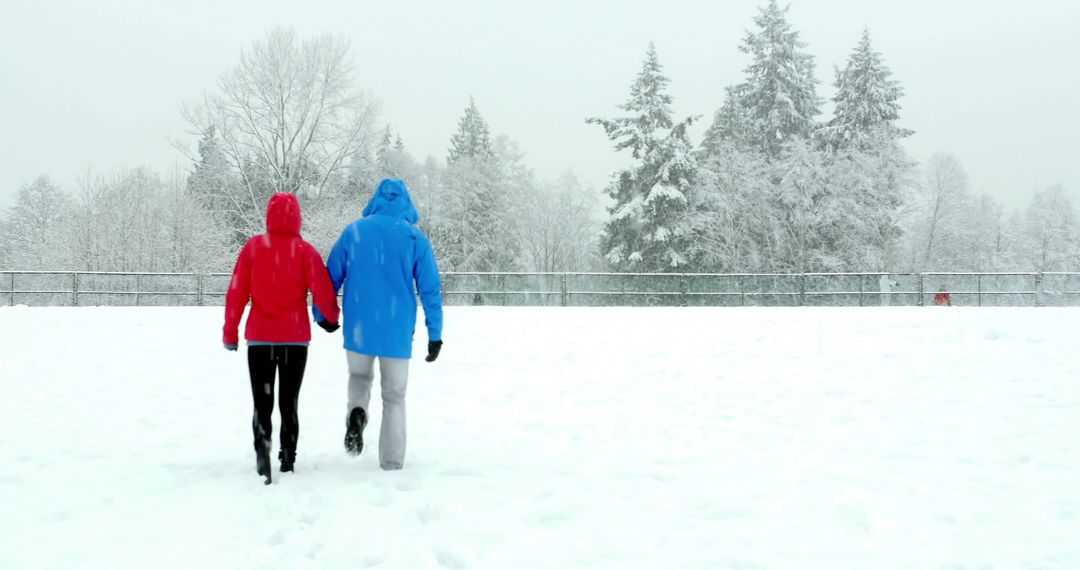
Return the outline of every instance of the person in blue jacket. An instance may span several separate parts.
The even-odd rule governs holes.
[[[436,361],[442,346],[442,309],[441,280],[430,241],[415,225],[420,220],[404,182],[397,179],[385,179],[379,184],[362,217],[345,228],[329,255],[327,266],[335,292],[344,286],[342,331],[347,355],[349,378],[345,446],[350,454],[359,455],[363,448],[362,433],[367,423],[375,360],[379,360],[383,410],[379,447],[380,466],[386,471],[403,468],[406,442],[405,394],[417,315],[417,292],[423,305],[428,338],[426,362]],[[316,307],[312,307],[316,323],[323,318]]]

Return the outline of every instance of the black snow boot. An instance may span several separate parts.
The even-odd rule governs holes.
[[[265,427],[260,421],[259,414],[256,412],[253,417],[254,447],[256,454],[256,461],[257,473],[265,478],[265,484],[270,485],[272,481],[271,479],[270,452],[272,443]]]
[[[347,452],[351,455],[359,455],[363,448],[363,443],[362,434],[367,422],[367,416],[365,411],[359,407],[355,407],[350,412],[347,423],[347,431],[345,436],[344,443]]]
[[[294,450],[279,449],[280,471],[283,472],[293,472],[296,454]]]
[[[264,483],[269,486],[272,482],[271,477],[270,454],[269,443],[257,446],[256,450],[257,460],[257,472],[259,475],[264,477]]]

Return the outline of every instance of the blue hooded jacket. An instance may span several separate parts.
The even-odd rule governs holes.
[[[342,329],[345,349],[365,355],[392,358],[411,358],[413,337],[416,323],[417,292],[423,305],[429,341],[441,341],[442,323],[441,281],[431,244],[422,231],[415,227],[419,217],[403,180],[385,179],[378,186],[373,197],[363,211],[363,217],[346,227],[330,253],[326,265],[336,292],[344,285]],[[322,315],[313,307],[315,321],[322,320]]]

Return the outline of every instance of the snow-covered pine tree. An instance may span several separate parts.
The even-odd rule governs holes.
[[[717,113],[710,131],[716,136],[727,137],[745,136],[746,140],[737,142],[760,149],[770,160],[779,156],[786,141],[793,137],[810,138],[816,128],[815,119],[820,113],[821,101],[816,92],[814,57],[802,50],[807,45],[799,39],[799,32],[793,31],[786,17],[789,8],[781,9],[775,0],[770,0],[753,20],[758,30],[748,31],[739,50],[751,56],[752,61],[745,69],[745,82],[727,90],[725,106]]]
[[[443,250],[447,269],[459,271],[507,271],[516,269],[517,257],[511,210],[513,205],[510,192],[513,186],[506,173],[511,166],[508,162],[509,157],[500,155],[490,137],[488,126],[477,108],[474,100],[470,99],[469,105],[459,124],[459,131],[452,136],[447,168],[443,176],[441,213],[440,234],[445,241]]]
[[[231,165],[219,139],[216,127],[211,125],[205,131],[198,144],[198,157],[190,174],[187,179],[187,191],[212,218],[214,226],[221,229],[228,237],[228,241],[238,248],[249,238],[248,229],[254,225],[253,215],[254,207],[247,205],[251,198],[244,195],[243,186]]]
[[[740,103],[739,93],[740,86],[730,86],[725,89],[725,98],[723,104],[715,113],[712,123],[704,135],[699,156],[707,158],[730,152],[732,148],[721,148],[728,143],[735,148],[743,148],[749,142],[749,129],[750,121],[746,110]]]
[[[229,163],[216,137],[216,127],[210,126],[203,135],[198,144],[198,158],[195,162],[194,168],[187,181],[189,191],[213,210],[221,210],[225,207],[220,202],[229,200],[229,180],[231,176]]]
[[[458,132],[452,136],[447,162],[450,166],[464,158],[469,158],[483,161],[492,159],[494,154],[490,138],[489,127],[477,108],[474,98],[470,97],[469,103],[464,115],[459,122]]]
[[[872,46],[869,31],[864,29],[860,42],[852,52],[845,67],[835,71],[834,118],[818,132],[819,147],[827,151],[830,167],[831,187],[835,193],[845,193],[851,207],[845,207],[844,231],[838,246],[850,269],[875,271],[895,269],[898,259],[901,211],[910,197],[915,165],[898,142],[913,132],[896,126],[903,90]]]
[[[613,118],[588,118],[587,123],[601,125],[617,151],[629,149],[635,162],[634,167],[616,173],[606,192],[615,200],[601,241],[602,253],[614,269],[624,271],[658,272],[684,269],[688,265],[687,245],[682,223],[687,211],[687,197],[697,166],[686,131],[697,117],[689,117],[678,123],[673,121],[670,107],[673,99],[665,92],[670,79],[663,75],[654,45],[650,43],[642,69],[631,87],[631,98],[618,108],[628,112],[629,116]]]
[[[386,178],[399,178],[410,182],[408,179],[417,166],[414,159],[407,152],[400,135],[395,135],[388,124],[376,147],[375,158],[376,165],[375,174],[376,179],[371,187],[365,189],[365,196],[370,193],[379,180]]]
[[[854,146],[862,150],[873,144],[872,137],[886,134],[894,140],[908,136],[914,132],[897,127],[895,123],[899,118],[900,105],[899,100],[903,95],[903,89],[898,81],[892,78],[892,72],[884,63],[880,53],[873,50],[869,31],[864,29],[860,42],[852,52],[845,67],[835,71],[836,94],[833,98],[835,104],[834,117],[821,130],[820,137],[823,143],[834,149]]]
[[[376,147],[376,161],[380,172],[387,172],[391,169],[389,155],[392,151],[393,135],[391,125],[387,124],[382,137]]]

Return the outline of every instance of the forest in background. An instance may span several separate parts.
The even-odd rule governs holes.
[[[787,17],[787,10],[772,0],[762,6],[738,47],[747,60],[743,78],[717,95],[717,109],[701,141],[690,140],[689,127],[702,117],[675,117],[658,49],[650,44],[627,98],[611,116],[586,117],[629,161],[602,190],[585,187],[571,172],[551,181],[537,177],[512,137],[492,133],[475,101],[468,101],[444,157],[416,158],[380,113],[378,99],[358,83],[348,42],[330,35],[301,39],[292,30],[276,29],[253,43],[218,81],[216,89],[181,105],[192,148],[176,145],[190,166],[167,173],[141,168],[87,174],[75,188],[61,188],[45,174],[23,185],[0,219],[0,270],[56,270],[181,272],[229,271],[241,244],[264,229],[265,202],[274,191],[296,193],[304,209],[304,237],[325,254],[345,226],[357,217],[379,180],[393,176],[407,181],[443,271],[805,272],[858,271],[1072,271],[1080,269],[1080,232],[1075,206],[1061,185],[1034,192],[1026,208],[1011,211],[970,184],[961,161],[949,153],[937,153],[920,164],[907,155],[902,142],[918,125],[904,125],[901,114],[904,91],[866,30],[833,76],[832,116],[823,116],[816,63]]]

